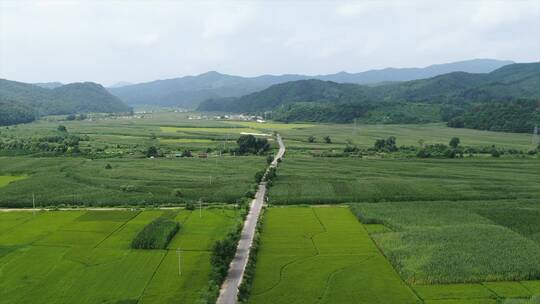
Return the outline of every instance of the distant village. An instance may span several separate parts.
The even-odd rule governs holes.
[[[252,115],[236,114],[234,115],[216,115],[212,116],[204,115],[190,115],[189,114],[188,119],[193,120],[206,120],[210,119],[221,120],[225,120],[246,121],[253,121],[261,123],[264,123],[265,121],[262,116]]]

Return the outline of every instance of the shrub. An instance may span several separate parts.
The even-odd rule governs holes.
[[[185,205],[185,209],[188,210],[192,211],[195,210],[195,204],[192,202],[187,202]]]
[[[418,151],[417,156],[417,157],[422,158],[427,158],[431,157],[431,153],[427,150],[426,149],[422,149]]]
[[[156,219],[143,228],[136,236],[132,242],[131,247],[135,249],[165,249],[170,241],[180,228],[179,224],[173,220],[165,217],[161,217]]]
[[[136,191],[136,186],[132,185],[122,185],[121,188],[122,191],[127,192],[132,192]]]
[[[178,189],[173,189],[172,194],[173,196],[178,197],[182,197],[183,195],[183,194],[181,190],[181,189],[176,188]]]
[[[250,190],[248,190],[247,192],[246,190],[245,197],[249,198],[253,198],[251,199],[255,198],[255,192],[254,192]]]
[[[266,159],[267,163],[267,164],[271,164],[272,163],[274,158],[273,155],[268,155]]]
[[[59,125],[57,128],[58,131],[63,132],[67,132],[67,128],[63,125]]]
[[[325,143],[329,144],[332,143],[330,136],[325,136],[324,139]]]
[[[105,167],[105,169],[112,169],[112,166],[108,163]]]
[[[309,144],[310,143],[314,143],[315,141],[315,137],[313,136],[309,136],[308,139]]]
[[[275,167],[270,167],[266,176],[266,181],[270,181],[274,179],[277,176],[276,171],[277,171]]]
[[[264,171],[258,171],[259,172],[256,172],[255,176],[255,180],[258,184],[259,183],[261,182],[264,175]]]
[[[391,136],[386,139],[387,140],[381,139],[376,140],[375,144],[374,145],[375,150],[381,152],[381,151],[388,152],[394,152],[398,150],[396,144],[396,138],[393,136]]]
[[[460,139],[458,137],[454,137],[450,140],[449,145],[449,146],[455,149],[459,146],[460,142]]]
[[[266,138],[257,138],[252,135],[241,135],[237,141],[238,147],[238,154],[249,154],[251,153],[256,154],[262,154],[270,149],[270,144]]]
[[[498,158],[499,157],[501,156],[501,152],[495,148],[493,148],[491,152],[491,156],[494,157]]]
[[[193,157],[192,152],[191,150],[187,150],[187,149],[183,151],[181,155],[183,157]]]
[[[358,153],[360,151],[358,147],[356,145],[352,146],[354,145],[348,145],[344,148],[344,152],[347,153]]]
[[[159,153],[158,150],[155,146],[149,146],[145,153],[146,157],[157,157]]]

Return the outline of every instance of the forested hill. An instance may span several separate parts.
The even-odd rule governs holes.
[[[345,122],[358,118],[365,121],[395,123],[413,123],[433,121],[447,121],[463,114],[481,104],[507,102],[525,99],[540,100],[540,63],[524,63],[507,65],[490,73],[478,74],[455,72],[426,79],[371,87],[351,84],[341,84],[333,82],[316,80],[302,80],[276,85],[262,91],[236,98],[207,100],[197,108],[202,111],[221,111],[259,113],[265,111],[273,111],[274,119],[289,121],[303,120],[308,121]]]
[[[105,88],[98,84],[89,82],[68,84],[51,89],[44,88],[36,85],[19,82],[0,79],[0,125],[6,125],[31,121],[42,115],[68,114],[77,113],[100,112],[106,113],[130,111],[130,108],[119,99],[108,92]]]
[[[427,78],[455,71],[482,73],[490,72],[500,67],[513,63],[509,61],[488,59],[474,59],[464,61],[433,65],[421,68],[390,68],[353,73],[342,72],[333,74],[321,75],[300,75],[296,74],[274,75],[264,75],[253,77],[245,77],[223,74],[216,72],[208,72],[200,75],[161,80],[118,87],[109,87],[110,92],[117,96],[130,105],[138,104],[176,106],[188,108],[196,108],[201,102],[209,99],[230,98],[237,97],[262,90],[274,85],[291,81],[313,79],[343,83],[366,84],[375,84],[386,82],[406,81]]]

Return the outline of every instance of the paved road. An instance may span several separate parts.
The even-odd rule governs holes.
[[[245,221],[235,256],[229,267],[228,274],[221,288],[217,304],[233,304],[237,302],[238,290],[243,278],[244,273],[249,257],[251,247],[255,233],[258,220],[264,201],[266,190],[266,182],[261,182],[258,187],[255,197],[251,203],[250,210]],[[281,138],[280,135],[277,135],[279,150],[274,160],[269,167],[276,167],[278,163],[277,160],[283,156],[285,152],[285,147]]]

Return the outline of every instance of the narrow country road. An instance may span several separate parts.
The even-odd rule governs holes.
[[[266,192],[266,182],[261,182],[258,187],[257,193],[251,203],[250,210],[246,218],[237,249],[235,256],[229,267],[227,277],[221,287],[220,294],[216,304],[233,304],[237,302],[238,290],[243,278],[244,273],[249,257],[251,247],[254,237],[259,216],[263,205]],[[285,154],[285,147],[281,137],[278,133],[277,138],[279,146],[279,150],[273,161],[270,165],[267,170],[271,167],[276,167],[280,158]]]

